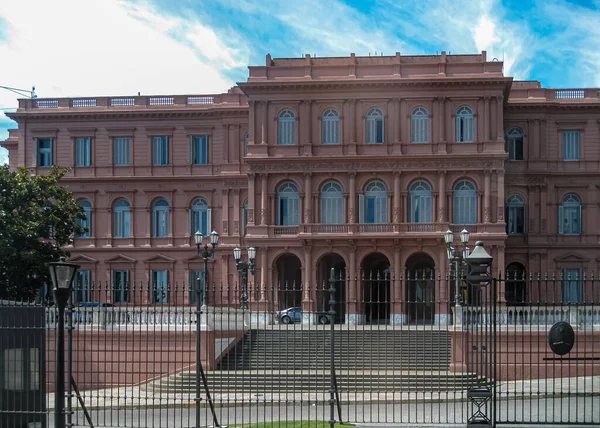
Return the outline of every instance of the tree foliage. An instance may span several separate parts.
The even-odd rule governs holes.
[[[67,173],[67,169],[52,168],[47,175],[33,175],[26,167],[15,171],[10,171],[7,166],[0,166],[0,299],[32,299],[44,283],[51,284],[46,263],[70,256],[64,247],[73,243],[73,237],[86,231],[80,224],[86,218],[83,208],[78,205],[70,191],[58,182]]]

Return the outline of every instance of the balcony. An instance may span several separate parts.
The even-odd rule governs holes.
[[[493,223],[465,225],[444,223],[396,223],[374,224],[329,224],[309,223],[296,226],[267,226],[267,237],[306,237],[306,235],[314,237],[339,237],[351,235],[356,236],[396,236],[400,234],[412,236],[429,237],[440,237],[445,231],[449,229],[456,233],[460,233],[465,227],[470,233],[477,234],[484,233],[501,234],[505,234],[505,225],[502,223]],[[249,227],[248,236],[265,237],[264,235],[256,234]]]

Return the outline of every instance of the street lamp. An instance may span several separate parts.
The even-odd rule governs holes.
[[[454,262],[455,280],[455,306],[459,308],[462,304],[462,296],[460,292],[460,282],[464,274],[464,270],[466,267],[465,260],[469,255],[469,251],[468,244],[470,235],[466,228],[460,232],[460,239],[462,247],[461,249],[452,246],[454,239],[454,233],[449,229],[444,235],[444,240],[447,246],[447,254],[449,262]]]
[[[236,247],[234,250],[234,257],[236,264],[237,269],[242,278],[241,308],[243,310],[248,310],[248,296],[247,289],[248,273],[248,269],[255,276],[255,262],[256,250],[253,246],[248,248],[248,254],[249,262],[245,262],[241,260],[241,249]]]
[[[55,390],[55,428],[65,428],[65,359],[64,336],[65,325],[64,320],[64,314],[65,308],[71,294],[72,286],[78,270],[80,266],[76,264],[66,263],[64,258],[60,258],[59,262],[50,262],[46,264],[48,266],[53,286],[53,292],[58,311],[57,341],[56,346],[56,367]]]
[[[199,289],[197,292],[198,303],[201,296],[201,304],[206,305],[207,301],[206,296],[207,298],[208,274],[208,259],[214,256],[214,252],[218,244],[219,238],[219,234],[214,230],[209,236],[209,241],[202,248],[203,234],[198,230],[194,235],[195,242],[197,247],[198,255],[204,259],[204,284],[201,294]]]

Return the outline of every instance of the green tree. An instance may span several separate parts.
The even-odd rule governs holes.
[[[73,242],[73,237],[86,231],[80,224],[86,217],[82,208],[77,204],[71,192],[59,182],[68,170],[54,167],[45,175],[32,175],[26,167],[15,171],[10,171],[7,166],[0,166],[0,299],[32,299],[44,283],[51,284],[46,263],[70,255],[63,247]]]

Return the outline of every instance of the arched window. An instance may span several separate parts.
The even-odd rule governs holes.
[[[418,107],[413,110],[411,116],[411,143],[429,143],[429,113],[424,107]]]
[[[461,180],[454,186],[453,207],[453,219],[455,224],[477,224],[477,200],[476,187],[474,183],[468,180]]]
[[[367,115],[366,124],[366,140],[367,144],[382,144],[384,141],[384,115],[382,110],[378,108],[373,108],[368,111]]]
[[[296,118],[295,114],[292,110],[288,109],[284,109],[279,113],[278,120],[278,145],[296,145]]]
[[[432,200],[432,189],[430,184],[427,181],[419,180],[414,182],[410,188],[410,195],[408,208],[409,212],[409,222],[414,223],[431,223],[433,215]]]
[[[277,193],[277,197],[278,201],[277,206],[277,224],[279,225],[286,226],[299,225],[300,217],[300,206],[299,191],[297,186],[294,182],[288,181],[279,186]]]
[[[508,131],[506,145],[507,145],[506,150],[509,155],[509,160],[523,160],[524,158],[523,151],[524,153],[524,134],[522,130],[518,127],[514,127]]]
[[[344,200],[342,188],[340,184],[336,182],[326,182],[321,188],[321,215],[320,219],[322,224],[342,224],[344,221]]]
[[[526,274],[525,267],[519,263],[510,263],[506,270],[506,275],[505,282],[506,280],[505,298],[508,306],[522,305],[526,303]]]
[[[119,199],[114,205],[114,210],[113,214],[114,220],[114,238],[130,238],[130,206],[129,202],[125,199]]]
[[[574,194],[568,194],[563,199],[562,203],[559,207],[558,219],[559,225],[559,234],[572,234],[576,235],[581,234],[582,227],[581,226],[581,202],[578,196]]]
[[[462,106],[458,108],[456,115],[456,142],[474,142],[474,116],[473,111],[470,107],[466,106]]]
[[[91,237],[92,221],[92,205],[90,201],[86,199],[78,200],[78,205],[83,208],[86,219],[79,221],[80,227],[87,230],[78,236],[81,238],[87,238]]]
[[[168,237],[169,233],[169,202],[165,199],[161,198],[154,202],[152,209],[152,237]]]
[[[249,135],[250,134],[246,134],[244,138],[244,156],[247,156],[248,154]]]
[[[195,199],[192,203],[191,208],[191,222],[190,235],[192,236],[198,231],[204,236],[208,236],[211,232],[211,209],[209,209],[207,200],[201,197]]]
[[[373,224],[386,223],[388,222],[387,193],[387,187],[382,181],[373,181],[366,186],[364,195],[359,195],[359,222],[362,223]]]
[[[506,217],[507,221],[507,234],[521,234],[525,233],[525,203],[523,198],[519,195],[511,195],[507,201],[507,213]]]
[[[338,112],[334,108],[329,108],[323,112],[322,119],[322,144],[340,144],[340,117]]]

